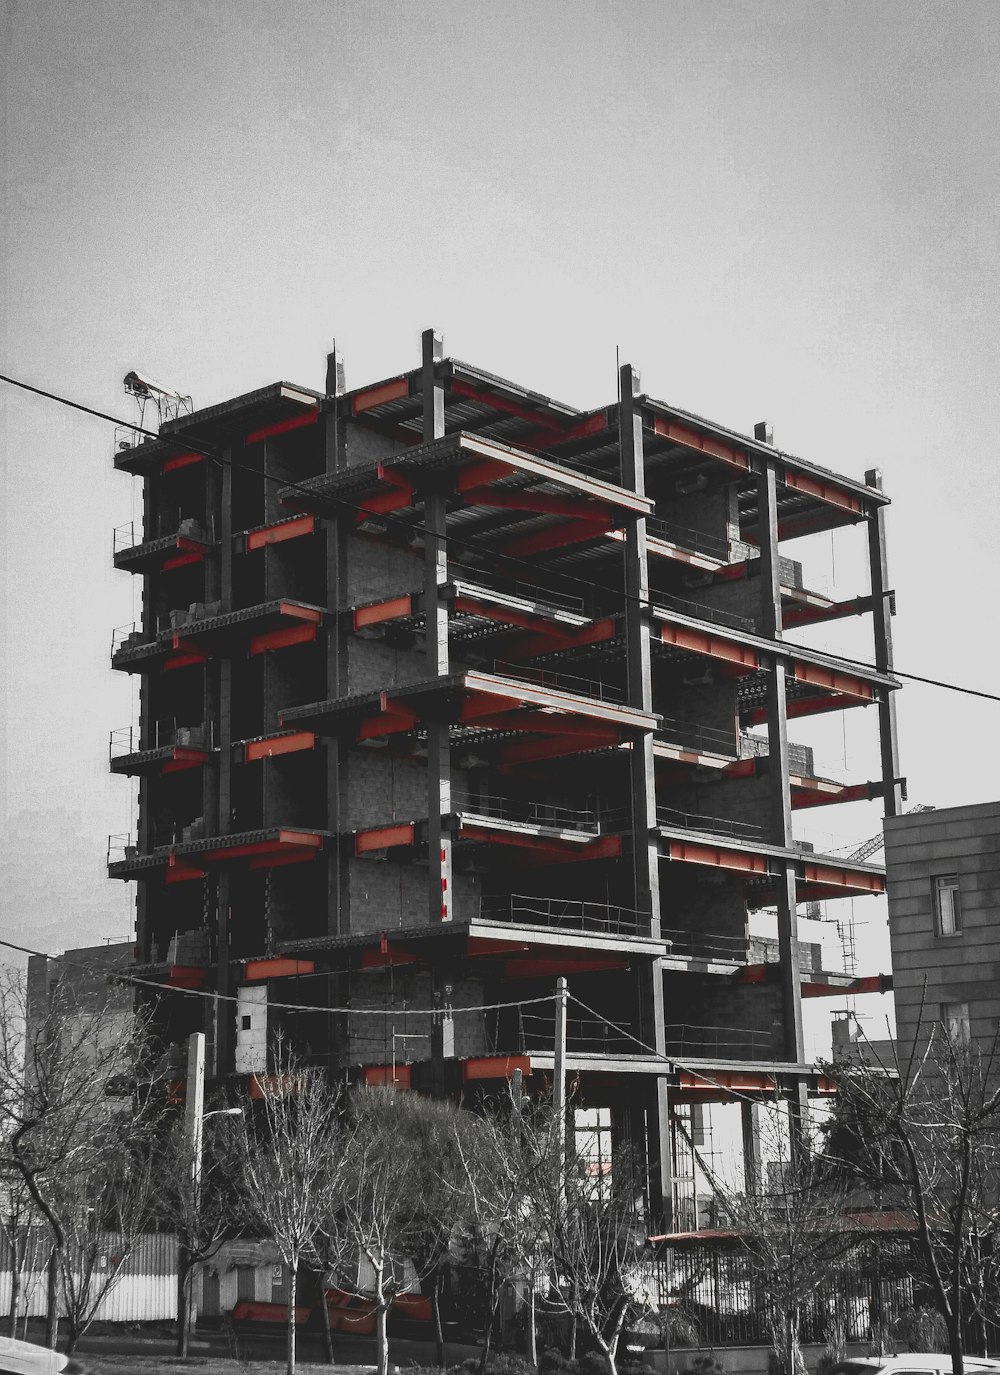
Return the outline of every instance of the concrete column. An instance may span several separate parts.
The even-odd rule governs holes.
[[[628,754],[632,829],[631,841],[635,907],[647,915],[649,934],[656,939],[660,933],[660,901],[653,738],[651,730],[633,741]],[[645,517],[636,517],[627,523],[624,556],[627,691],[629,705],[651,713],[653,709],[648,572]],[[644,1092],[645,1159],[648,1209],[657,1226],[669,1226],[672,1196],[667,1079],[655,1075]],[[620,370],[619,435],[622,485],[641,495],[645,493],[642,420],[636,399],[641,393],[640,373],[627,363]],[[641,1038],[663,1056],[665,1045],[662,965],[657,959],[637,963]]]
[[[427,830],[428,876],[428,915],[431,923],[451,920],[453,912],[452,840],[442,821],[451,810],[450,723],[445,719],[428,721],[427,738],[428,825]],[[447,492],[429,489],[424,493],[423,514],[425,545],[423,599],[428,676],[439,677],[449,674],[448,605],[443,592],[448,580],[446,523]],[[426,444],[445,436],[445,390],[436,375],[436,365],[443,357],[443,342],[440,335],[429,329],[422,334],[423,439]]]
[[[893,666],[891,619],[893,612],[893,596],[889,587],[885,531],[885,506],[879,505],[867,518],[875,656],[876,667],[882,672],[891,673]],[[884,807],[884,814],[888,817],[902,814],[903,798],[899,770],[898,746],[894,692],[881,688],[878,703]],[[882,492],[882,474],[877,468],[865,473],[866,485]]]
[[[780,861],[776,897],[785,1058],[795,1063],[803,1063],[804,1055],[796,897],[795,859]],[[770,801],[770,842],[789,850],[793,846],[786,705],[786,668],[784,660],[774,655],[767,666],[766,703],[769,750],[767,763]],[[777,477],[772,463],[762,463],[757,475],[758,521],[761,566],[760,587],[761,635],[777,642],[782,639],[782,621],[777,524]],[[790,1086],[801,1113],[805,1110],[804,1084]]]
[[[232,779],[232,659],[226,654],[219,660],[218,699],[218,833],[224,835],[231,830]],[[223,455],[225,461],[222,467],[218,533],[220,544],[220,575],[219,596],[222,613],[233,609],[233,580],[232,449],[226,448]],[[216,887],[217,901],[217,990],[223,1000],[233,992],[230,962],[230,877],[224,866],[220,871]],[[216,1074],[221,1076],[231,1072],[234,1037],[234,1018],[226,1001],[220,1001],[215,1008],[215,1042]]]
[[[345,746],[339,738],[327,738],[320,746],[326,753],[327,827],[333,838],[327,847],[327,934],[343,934],[350,930],[348,891],[348,860],[342,852],[340,839],[344,826],[344,795],[347,784],[348,759]],[[347,694],[347,640],[340,623],[340,615],[346,601],[348,536],[334,517],[325,524],[326,554],[325,605],[329,613],[325,620],[326,698],[334,700]],[[343,469],[344,457],[336,397],[344,388],[344,369],[342,361],[335,348],[327,357],[326,398],[323,407],[324,470],[329,476]]]

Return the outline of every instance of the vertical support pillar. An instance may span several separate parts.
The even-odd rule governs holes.
[[[567,1166],[567,1108],[566,1075],[568,983],[564,976],[559,976],[556,981],[555,1004],[553,1081],[553,1115],[555,1124],[557,1151],[560,1173],[560,1191],[564,1190]]]
[[[759,1115],[758,1105],[747,1098],[743,1098],[740,1103],[744,1170],[744,1187],[748,1195],[756,1192],[761,1188],[760,1173],[760,1152]]]
[[[139,962],[150,962],[153,958],[149,912],[148,883],[140,879],[136,886],[136,940]],[[155,745],[151,679],[149,673],[142,673],[139,685],[139,739],[138,748],[143,751]],[[140,775],[137,788],[137,807],[136,838],[140,853],[147,853],[152,847],[152,829],[148,779]],[[160,479],[146,476],[143,480],[143,540],[152,539],[156,533],[155,514],[155,485]],[[142,591],[140,628],[145,638],[152,638],[154,631],[153,574],[146,574],[142,580]]]
[[[650,730],[633,740],[628,755],[629,765],[635,907],[648,916],[650,937],[657,939],[660,933],[660,901],[653,735]],[[646,518],[639,515],[628,522],[624,550],[624,571],[628,705],[650,713],[653,709]],[[672,1193],[669,1107],[666,1077],[654,1076],[645,1106],[646,1170],[650,1225],[669,1227]],[[628,363],[620,367],[619,430],[622,485],[640,495],[645,494],[642,416],[634,401],[641,393],[641,375]],[[655,958],[638,971],[641,1038],[663,1056],[665,1048],[662,964]]]
[[[879,505],[867,517],[872,606],[876,668],[881,672],[892,673],[893,651],[891,626],[892,594],[889,588],[885,530],[885,506]],[[898,743],[894,692],[881,688],[878,704],[884,807],[885,817],[901,815],[903,799],[902,785],[899,775]],[[866,484],[877,491],[882,492],[881,470],[873,469],[865,473]]]
[[[214,1004],[216,1073],[220,1077],[230,1072],[234,1042],[234,1021],[227,998],[232,992],[230,960],[230,876],[222,867],[217,882],[217,990],[221,998]],[[218,809],[219,835],[229,834],[232,822],[232,659],[226,653],[219,661],[218,696]],[[220,568],[219,598],[222,612],[231,611],[233,599],[233,488],[232,449],[227,447],[224,452],[224,465],[222,469],[219,514]]]
[[[795,859],[780,860],[776,897],[785,1058],[799,1065],[805,1060],[801,1001],[800,964],[797,921]],[[793,846],[787,725],[785,662],[774,655],[767,670],[768,775],[770,798],[770,841],[788,850]],[[773,464],[764,462],[757,475],[761,572],[761,636],[779,642],[782,634],[779,551],[777,527],[777,479]],[[800,1125],[806,1109],[804,1082],[798,1081],[790,1085],[794,1121]]]
[[[431,719],[427,728],[428,828],[428,910],[430,922],[450,921],[453,915],[452,840],[443,823],[451,808],[450,722]],[[449,673],[448,608],[444,593],[448,578],[446,522],[447,492],[429,489],[424,494],[425,557],[423,598],[427,661],[430,677],[442,677]],[[433,330],[424,330],[422,337],[423,442],[428,443],[445,436],[445,403],[443,386],[436,375],[436,365],[443,357],[443,338]]]
[[[350,928],[348,893],[349,862],[342,852],[339,840],[344,829],[344,796],[348,763],[345,746],[339,737],[331,737],[323,742],[326,763],[327,825],[334,840],[327,848],[327,932],[332,935],[345,934]],[[336,515],[325,523],[326,557],[325,605],[329,613],[325,618],[326,696],[335,700],[347,693],[347,638],[342,629],[340,614],[347,603],[347,547],[349,537]],[[337,397],[345,388],[344,363],[335,346],[327,357],[326,396],[323,406],[324,469],[328,476],[340,471],[345,464],[340,430]]]

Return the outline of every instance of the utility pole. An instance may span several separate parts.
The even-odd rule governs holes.
[[[205,1056],[205,1034],[196,1031],[189,1036],[186,1090],[185,1095],[184,1137],[188,1152],[190,1191],[189,1207],[192,1220],[198,1217],[201,1184],[203,1143]],[[192,1265],[190,1259],[182,1257],[187,1263],[178,1263],[177,1329],[177,1353],[186,1357],[192,1321],[192,1304],[190,1299],[192,1284]]]
[[[189,1036],[185,1108],[185,1138],[189,1149],[190,1175],[193,1198],[196,1206],[201,1183],[204,1106],[205,1064],[205,1035],[201,1032],[194,1032]]]
[[[564,1188],[566,1164],[567,1142],[566,1059],[566,1031],[568,996],[568,984],[565,976],[559,976],[556,982],[554,1065],[553,1091],[560,1176]]]

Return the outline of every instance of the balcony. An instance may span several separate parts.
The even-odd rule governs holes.
[[[214,740],[214,722],[206,726],[178,726],[156,731],[156,743],[147,749],[140,748],[141,743],[138,729],[131,726],[111,730],[109,744],[109,765],[112,773],[129,776],[140,776],[146,774],[170,774],[204,766],[215,751]]]
[[[329,833],[294,827],[270,827],[223,836],[200,837],[154,845],[152,852],[140,853],[132,836],[122,835],[109,837],[108,856],[108,873],[111,878],[132,879],[152,870],[165,869],[167,884],[205,878],[209,870],[220,865],[245,864],[250,870],[267,869],[284,865],[315,860],[323,849]]]
[[[141,574],[157,569],[164,572],[203,561],[215,542],[201,524],[193,518],[181,519],[177,531],[150,539],[136,538],[136,529],[132,521],[115,528],[113,540],[113,561],[116,569]]]
[[[168,670],[199,663],[216,654],[226,655],[244,647],[250,656],[314,641],[325,614],[321,607],[289,599],[281,599],[230,612],[220,613],[217,603],[196,603],[186,610],[176,610],[170,614],[170,625],[147,637],[133,625],[120,627],[113,634],[111,667],[128,672],[143,672],[153,668]]]

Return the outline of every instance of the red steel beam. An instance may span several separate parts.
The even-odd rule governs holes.
[[[312,731],[298,731],[283,736],[250,742],[245,747],[244,762],[252,762],[262,759],[315,748],[317,737]]]
[[[403,618],[413,614],[413,596],[404,595],[371,605],[355,608],[352,613],[352,623],[355,631],[367,626]]]
[[[617,518],[609,516],[600,520],[589,517],[582,519],[577,518],[563,524],[520,537],[504,545],[501,552],[513,556],[525,556],[565,547],[591,539],[613,528]]]
[[[247,445],[254,444],[273,437],[299,429],[316,423],[319,417],[318,402],[316,407],[301,415],[295,416],[263,427],[252,432],[247,435],[245,441]]]
[[[246,536],[246,552],[252,552],[267,546],[309,535],[315,532],[316,524],[315,516],[308,514],[278,524],[251,531]]]
[[[523,1076],[531,1075],[531,1061],[528,1055],[511,1055],[509,1056],[477,1057],[465,1060],[463,1064],[463,1076],[466,1081],[474,1081],[492,1079],[512,1079],[515,1071],[520,1070]]]
[[[269,979],[311,974],[315,972],[315,961],[282,957],[250,961],[245,965],[244,979],[246,983]]]
[[[662,623],[660,633],[661,642],[705,656],[721,660],[744,672],[754,671],[760,667],[760,661],[756,652],[750,647],[716,634],[691,627]]]
[[[698,451],[741,471],[748,471],[750,466],[748,453],[717,437],[698,431],[679,421],[656,415],[654,419],[654,433],[686,448]]]
[[[609,519],[612,513],[606,505],[589,499],[577,499],[546,494],[515,490],[495,490],[487,485],[476,488],[466,489],[463,494],[467,504],[562,516],[566,518],[599,522]]]
[[[206,455],[198,453],[185,453],[165,459],[162,465],[162,470],[164,474],[184,468],[199,463],[205,462]]]
[[[399,846],[410,846],[414,845],[415,826],[412,822],[359,831],[355,835],[355,854],[359,856],[376,851]]]
[[[768,874],[768,866],[765,856],[738,850],[731,850],[721,846],[690,842],[671,838],[669,842],[669,858],[673,861],[683,862],[753,874]]]
[[[352,414],[357,415],[394,400],[401,399],[409,395],[409,380],[404,377],[380,384],[358,393],[352,397],[351,406]]]

